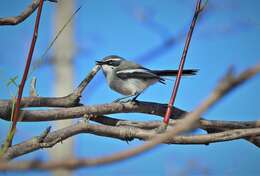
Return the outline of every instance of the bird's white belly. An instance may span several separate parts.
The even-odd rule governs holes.
[[[112,80],[109,84],[110,88],[124,95],[134,95],[141,92],[152,84],[158,81],[157,79],[151,79],[143,80],[131,78],[129,79],[118,79],[113,82]]]

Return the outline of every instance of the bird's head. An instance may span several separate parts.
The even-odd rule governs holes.
[[[105,74],[106,74],[113,71],[113,70],[121,64],[121,62],[125,60],[125,59],[122,58],[122,57],[114,55],[109,55],[111,56],[107,56],[100,61],[96,61],[96,64],[101,66],[101,67]]]

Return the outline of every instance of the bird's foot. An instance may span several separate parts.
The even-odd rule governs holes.
[[[121,98],[119,98],[115,100],[114,99],[113,103],[126,103],[130,101],[128,100],[124,100]]]
[[[137,105],[141,102],[135,99],[130,99],[129,102],[130,102]]]
[[[115,100],[114,99],[113,103],[127,103],[131,102],[137,104],[140,102],[134,98],[132,99],[119,98]]]
[[[120,102],[120,98],[119,98],[115,100],[114,99],[113,103],[117,103]]]

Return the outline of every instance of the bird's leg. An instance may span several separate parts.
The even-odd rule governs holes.
[[[136,100],[138,97],[142,92],[138,92],[140,93],[135,93],[134,98],[130,101],[139,102]]]
[[[132,97],[134,95],[130,95],[128,96],[122,97],[115,100],[112,102],[119,102],[125,99]]]
[[[136,100],[138,97],[142,92],[135,93],[134,95],[125,96],[125,97],[119,98],[113,101],[113,102],[119,102],[125,99],[127,99],[127,98],[133,97],[132,99],[130,99],[130,101],[133,101],[133,102],[139,102]],[[134,97],[133,96],[134,96]],[[129,101],[129,100],[128,100]]]

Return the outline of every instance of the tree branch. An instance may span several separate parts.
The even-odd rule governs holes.
[[[150,149],[160,143],[171,143],[173,139],[178,140],[174,143],[180,143],[184,140],[195,143],[189,136],[177,137],[176,135],[181,132],[189,130],[194,128],[196,123],[200,118],[200,115],[227,93],[259,72],[260,72],[260,66],[258,65],[253,68],[247,70],[236,77],[230,71],[208,98],[194,111],[186,115],[185,118],[177,121],[173,128],[169,128],[164,134],[157,134],[156,131],[149,131],[132,127],[129,132],[126,128],[118,127],[114,127],[102,125],[95,125],[80,123],[73,126],[74,128],[78,125],[81,126],[73,130],[73,127],[58,130],[55,132],[48,134],[44,140],[45,143],[50,144],[61,141],[61,140],[76,134],[81,130],[86,130],[89,134],[92,127],[93,133],[103,136],[116,137],[120,139],[132,139],[133,135],[137,135],[141,139],[150,139],[149,141],[139,147],[118,153],[110,156],[93,159],[87,159],[64,161],[51,161],[46,163],[42,162],[33,162],[7,163],[3,161],[0,164],[0,169],[7,169],[11,170],[16,169],[20,170],[35,169],[56,169],[60,168],[73,169],[84,166],[90,166],[110,163],[128,158]],[[252,129],[242,129],[226,131],[213,134],[202,135],[196,136],[196,143],[206,143],[230,140],[241,138],[249,138],[259,136],[260,132],[260,128],[256,128]],[[48,141],[49,135],[54,135],[57,141]],[[29,140],[31,144],[27,146],[39,145],[38,148],[44,146]],[[23,150],[14,150],[14,148],[10,148],[8,152],[12,150],[20,152]],[[60,136],[57,136],[61,130],[65,130]],[[133,133],[133,129],[138,130],[140,133]],[[22,146],[26,144],[18,144],[12,147]],[[115,131],[117,131],[120,136],[116,136]],[[15,155],[9,155],[8,157],[12,158]],[[258,126],[259,122],[254,124]],[[125,133],[121,133],[123,129]]]
[[[114,138],[127,141],[135,139],[144,140],[148,140],[153,138],[158,135],[154,129],[150,130],[146,130],[138,128],[132,127],[113,126],[103,125],[97,125],[86,123],[82,121],[74,125],[49,133],[49,128],[41,135],[39,137],[35,137],[31,139],[16,145],[10,147],[3,157],[3,159],[9,160],[17,157],[34,151],[39,149],[52,147],[54,145],[70,137],[83,133],[87,133],[94,134],[100,136]],[[208,144],[216,142],[220,142],[232,140],[254,136],[260,136],[260,127],[256,128],[237,129],[220,132],[211,134],[195,135],[191,135],[187,136],[183,135],[173,137],[169,137],[164,143],[171,144]],[[170,126],[168,130],[172,129]],[[0,168],[1,171],[1,165]]]
[[[66,96],[62,97],[30,97],[22,98],[21,101],[20,107],[68,107],[81,106],[81,104],[79,103],[82,92],[92,79],[99,70],[101,68],[98,66],[94,66],[90,73],[86,76],[76,89],[70,94]],[[5,120],[10,120],[10,117],[13,103],[12,100],[0,100],[0,118],[4,119]],[[20,113],[23,114],[23,112]]]
[[[27,18],[36,10],[39,5],[40,0],[33,0],[32,4],[30,4],[22,13],[17,16],[2,18],[0,18],[0,25],[16,25],[22,22]],[[47,1],[53,2],[57,2],[57,0],[49,0]]]
[[[60,120],[76,118],[82,117],[84,115],[91,117],[107,114],[124,113],[131,113],[136,112],[154,115],[164,116],[163,115],[168,105],[164,104],[148,102],[137,102],[139,103],[131,102],[122,102],[118,103],[114,103],[97,105],[88,106],[84,106],[65,108],[54,109],[42,110],[21,110],[20,121],[47,121]],[[184,115],[185,111],[182,110],[175,107],[172,107],[173,111],[171,117],[172,118],[180,118],[180,116]],[[10,120],[10,116],[6,115],[11,112],[6,109],[2,108],[2,111],[0,108],[0,118],[6,120]]]
[[[7,159],[9,160],[17,157],[34,151],[43,148],[51,147],[57,143],[62,141],[68,138],[81,133],[89,133],[97,135],[102,136],[124,140],[130,140],[134,139],[147,140],[157,135],[155,129],[161,125],[161,121],[144,122],[124,121],[120,121],[117,119],[106,117],[98,117],[90,119],[99,122],[103,124],[107,123],[107,125],[95,125],[86,123],[82,121],[78,123],[56,131],[49,133],[50,129],[46,130],[43,134],[39,136],[15,145],[9,148],[3,157],[3,159]],[[242,122],[232,122],[208,120],[201,120],[199,124],[198,128],[205,129],[213,131],[219,131],[223,130],[225,132],[219,132],[207,135],[178,136],[167,141],[164,143],[173,144],[207,144],[215,142],[221,142],[227,140],[231,140],[248,137],[256,136],[260,136],[257,131],[251,129],[260,129],[260,121]],[[171,120],[169,124],[172,128],[175,126],[178,120]],[[124,122],[128,122],[127,125],[131,122],[132,126],[125,126]],[[115,121],[112,123],[110,122]]]

